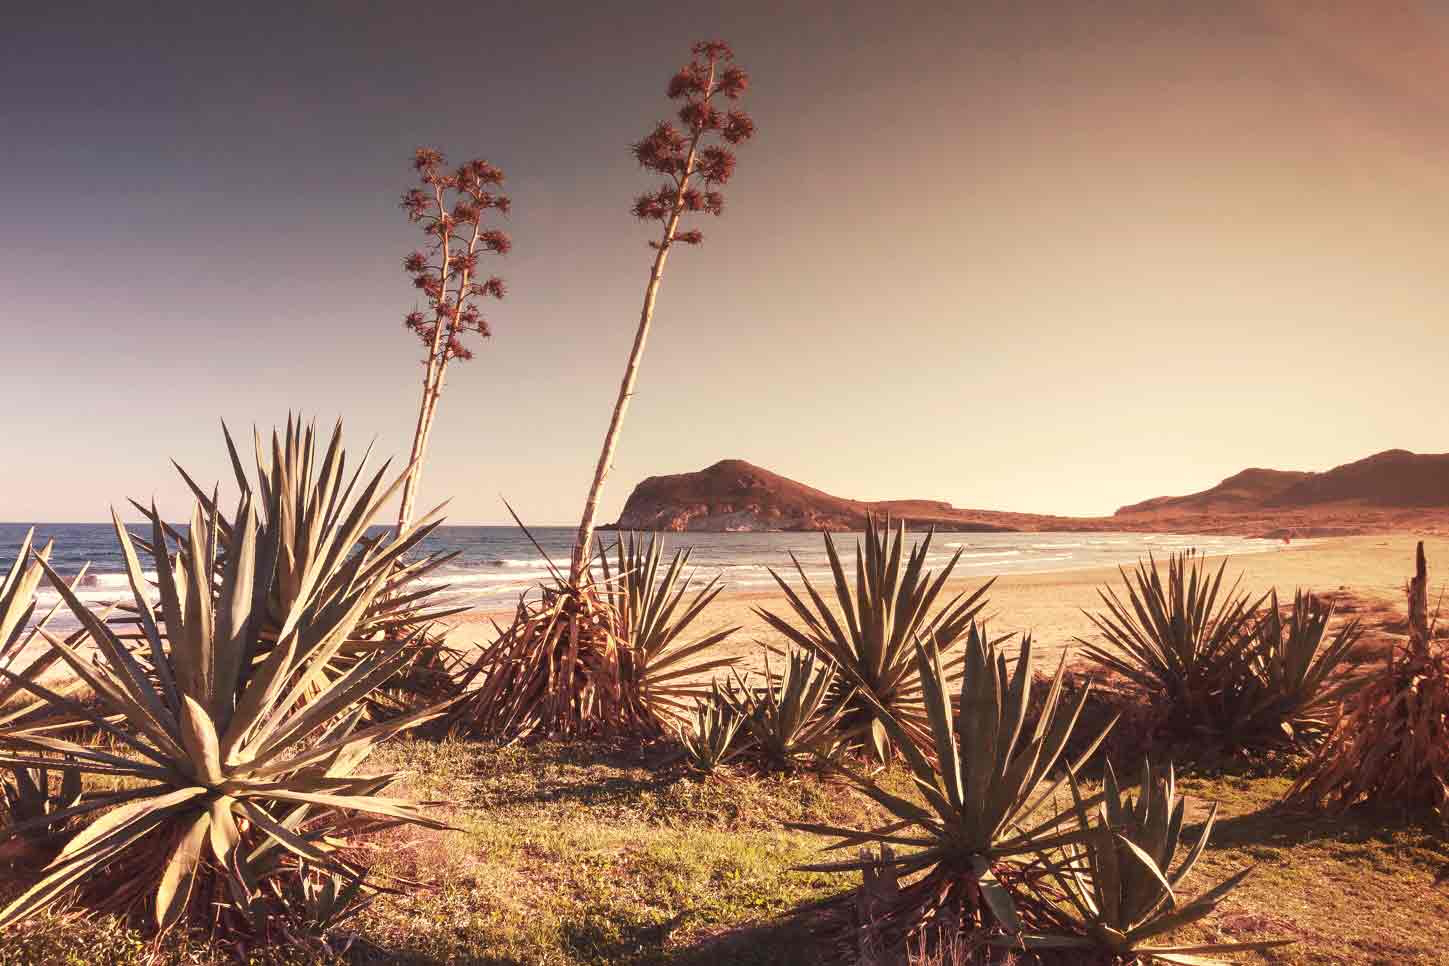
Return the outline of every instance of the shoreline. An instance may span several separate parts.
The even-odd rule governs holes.
[[[1440,589],[1449,585],[1449,537],[1399,532],[1324,538],[1268,552],[1208,557],[1215,567],[1227,558],[1225,589],[1242,573],[1242,588],[1256,596],[1276,587],[1280,599],[1291,600],[1295,589],[1310,590],[1322,596],[1351,595],[1355,606],[1396,613],[1402,608],[1403,587],[1412,571],[1414,546],[1423,539],[1430,566],[1431,596],[1437,598]],[[1056,662],[1080,637],[1093,639],[1095,630],[1085,612],[1102,610],[1098,590],[1107,587],[1121,591],[1122,578],[1116,566],[1088,566],[1043,572],[1007,574],[996,578],[988,594],[987,621],[996,632],[1031,633],[1038,660]],[[761,668],[759,641],[780,647],[785,641],[753,611],[759,606],[791,619],[789,603],[780,589],[725,589],[692,629],[691,638],[732,625],[741,628],[717,648],[716,653],[740,656],[740,670]],[[502,625],[513,617],[514,607],[471,611],[452,619],[447,635],[450,644],[470,650],[492,638],[492,619]],[[974,590],[990,576],[951,577],[936,605],[963,591]],[[830,601],[834,589],[816,586]],[[789,583],[797,588],[798,575]]]

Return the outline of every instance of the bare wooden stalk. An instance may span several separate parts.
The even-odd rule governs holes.
[[[641,359],[647,340],[664,268],[682,213],[683,199],[695,167],[699,137],[696,133],[690,148],[685,174],[680,180],[673,211],[662,234],[646,288],[637,331],[585,504],[572,555],[570,570],[570,586],[582,587],[590,560],[599,499],[605,481],[610,471],[623,420],[634,391]]]

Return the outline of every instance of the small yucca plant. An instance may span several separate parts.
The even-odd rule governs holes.
[[[695,704],[691,722],[678,725],[677,731],[685,759],[693,769],[706,774],[712,773],[735,758],[744,750],[741,729],[744,720],[731,700],[716,685],[710,694]]]
[[[926,640],[943,653],[953,646],[984,608],[990,581],[970,594],[959,594],[938,609],[932,610],[961,554],[959,550],[937,576],[926,569],[932,534],[906,551],[904,523],[893,532],[868,518],[863,542],[857,542],[854,592],[829,533],[823,536],[833,578],[835,609],[812,584],[797,559],[791,556],[809,601],[803,600],[777,572],[770,570],[798,619],[798,625],[768,610],[756,609],[757,614],[792,643],[817,655],[841,670],[831,694],[830,707],[843,709],[840,726],[854,744],[864,745],[880,762],[889,758],[891,739],[883,721],[881,708],[914,740],[924,739],[929,727],[922,699],[922,682],[913,650],[918,639]],[[948,673],[959,667],[960,658],[945,662]]]
[[[915,655],[929,727],[927,740],[919,746],[909,730],[888,709],[878,707],[881,721],[901,751],[924,805],[895,795],[871,778],[839,765],[836,770],[889,813],[891,822],[876,829],[851,829],[799,822],[790,826],[839,838],[833,849],[878,846],[882,851],[855,860],[808,866],[809,871],[863,870],[869,880],[889,879],[888,897],[872,912],[873,924],[887,949],[903,948],[907,939],[924,929],[999,928],[1015,934],[1022,923],[1007,880],[1015,876],[1014,862],[1041,851],[1082,842],[1087,831],[1074,827],[1071,809],[1042,818],[1039,811],[1105,738],[1105,728],[1076,761],[1063,761],[1063,754],[1088,695],[1086,688],[1072,708],[1060,706],[1065,654],[1047,693],[1035,726],[1025,725],[1032,689],[1030,637],[1024,637],[1015,668],[974,623],[969,630],[957,709],[953,710],[949,679],[937,650],[928,643],[915,643]],[[906,846],[914,850],[897,856],[891,846]]]
[[[462,680],[470,695],[458,711],[458,723],[479,733],[514,736],[539,735],[623,734],[650,738],[671,735],[694,702],[709,694],[708,672],[735,663],[737,657],[706,655],[738,628],[718,629],[689,641],[689,631],[722,589],[717,577],[698,589],[685,574],[690,552],[679,551],[661,573],[662,545],[653,538],[639,542],[631,536],[617,546],[614,570],[603,553],[599,556],[603,579],[575,587],[558,571],[544,584],[537,599],[522,597],[513,621],[479,657]]]
[[[1244,869],[1193,900],[1181,901],[1176,890],[1205,850],[1217,811],[1213,804],[1196,838],[1174,869],[1172,864],[1181,844],[1187,800],[1177,797],[1172,767],[1158,773],[1145,761],[1138,797],[1124,796],[1108,761],[1095,821],[1073,777],[1070,781],[1078,827],[1090,831],[1084,840],[1058,848],[1024,879],[1057,926],[1051,934],[1030,933],[999,939],[998,943],[1033,952],[1076,950],[1085,958],[1093,950],[1111,962],[1150,962],[1198,966],[1224,966],[1223,954],[1264,950],[1288,944],[1293,940],[1267,940],[1237,943],[1162,944],[1162,936],[1208,916],[1252,869]]]
[[[764,685],[751,689],[743,679],[739,679],[739,692],[724,692],[724,697],[733,705],[751,739],[751,750],[769,768],[791,771],[813,764],[819,759],[832,760],[841,749],[837,731],[843,707],[829,708],[828,701],[836,677],[833,669],[810,652],[792,650],[786,655],[783,668],[778,675],[773,672],[768,652],[765,656]]]
[[[1237,728],[1249,706],[1245,688],[1251,678],[1255,629],[1262,600],[1238,591],[1239,580],[1224,590],[1225,560],[1214,576],[1194,550],[1170,556],[1165,585],[1154,558],[1139,563],[1133,575],[1122,570],[1128,599],[1125,603],[1111,588],[1098,591],[1108,613],[1088,616],[1105,640],[1105,645],[1078,639],[1090,661],[1119,674],[1153,698],[1165,710],[1167,727],[1182,736],[1225,735]]]
[[[37,559],[89,636],[97,659],[44,631],[48,645],[95,694],[95,705],[78,703],[28,678],[0,669],[0,673],[60,713],[88,723],[117,747],[54,738],[43,728],[12,725],[0,730],[0,765],[47,768],[96,780],[76,805],[10,826],[4,834],[18,834],[63,818],[74,824],[37,880],[0,912],[2,928],[74,895],[92,909],[145,915],[162,930],[184,920],[229,931],[254,930],[274,915],[290,915],[303,865],[352,877],[362,871],[348,835],[384,823],[444,827],[408,802],[379,794],[400,775],[359,776],[355,772],[376,743],[445,711],[439,706],[379,725],[359,729],[362,702],[397,671],[411,644],[406,639],[371,650],[340,675],[328,669],[388,582],[407,537],[375,557],[352,555],[318,568],[271,640],[265,610],[272,583],[278,531],[257,525],[251,494],[244,493],[225,535],[218,514],[195,510],[183,552],[171,553],[161,523],[154,522],[151,541],[161,605],[155,609],[131,535],[115,520],[140,632],[139,654],[105,621],[86,607],[43,560]],[[281,493],[269,490],[267,519],[279,518]],[[368,517],[394,492],[390,489],[366,504]]]

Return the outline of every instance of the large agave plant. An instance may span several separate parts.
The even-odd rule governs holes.
[[[791,556],[809,602],[801,598],[777,572],[770,570],[800,623],[796,624],[766,609],[755,609],[758,615],[795,645],[815,653],[842,671],[831,694],[830,706],[843,709],[842,728],[854,743],[865,745],[881,762],[889,758],[890,740],[880,709],[890,714],[912,740],[923,739],[929,727],[922,699],[922,683],[914,653],[916,640],[925,639],[942,652],[952,647],[984,608],[990,581],[970,594],[959,594],[937,610],[932,610],[960,556],[960,550],[936,576],[926,569],[932,534],[906,552],[904,523],[892,533],[869,519],[863,542],[857,542],[854,592],[830,534],[823,535],[832,574],[836,608],[832,608],[808,578],[798,560]],[[958,659],[946,661],[947,672],[959,667]]]
[[[460,723],[481,733],[513,736],[536,735],[622,734],[658,737],[673,733],[694,703],[710,695],[709,672],[736,662],[736,656],[707,654],[738,628],[717,629],[691,641],[687,639],[690,628],[722,589],[718,577],[697,590],[685,572],[690,552],[678,551],[661,573],[662,547],[653,537],[641,542],[631,536],[618,544],[613,568],[603,552],[599,556],[602,579],[573,587],[560,572],[542,586],[538,598],[521,597],[514,620],[480,656],[462,681],[471,694],[458,711]]]
[[[1089,616],[1106,643],[1099,644],[1079,639],[1089,660],[1119,674],[1159,700],[1168,713],[1168,726],[1187,735],[1229,734],[1247,710],[1243,687],[1251,677],[1256,620],[1263,600],[1238,591],[1238,582],[1223,590],[1226,561],[1211,575],[1204,560],[1192,550],[1169,558],[1165,586],[1154,558],[1141,562],[1131,576],[1122,571],[1128,598],[1125,603],[1111,588],[1098,592],[1108,613]]]
[[[1106,736],[1106,728],[1076,761],[1063,761],[1064,752],[1090,690],[1084,688],[1073,708],[1061,707],[1065,655],[1043,699],[1035,726],[1026,725],[1032,690],[1031,638],[1024,636],[1015,669],[975,623],[968,632],[957,712],[953,710],[949,678],[935,646],[917,642],[914,653],[929,725],[928,740],[918,748],[910,730],[888,709],[878,706],[879,718],[901,751],[924,805],[894,794],[869,777],[838,765],[847,780],[888,812],[892,820],[881,828],[860,830],[799,823],[791,827],[838,837],[833,850],[868,845],[882,850],[855,860],[809,866],[812,871],[864,870],[868,879],[893,881],[921,873],[907,885],[893,885],[874,922],[887,948],[902,948],[908,937],[925,929],[958,929],[962,924],[1019,931],[1021,922],[1008,880],[1013,876],[1012,860],[1083,841],[1086,831],[1072,826],[1071,809],[1043,817],[1038,813]],[[893,846],[904,846],[913,850],[896,855]]]
[[[768,767],[791,772],[820,758],[831,759],[839,749],[838,723],[844,709],[837,705],[832,711],[827,702],[835,682],[835,671],[809,651],[790,650],[779,674],[773,673],[768,652],[765,656],[764,685],[753,689],[740,677],[738,691],[724,692],[724,698],[730,701],[752,739],[751,748]]]
[[[369,451],[351,468],[339,420],[319,458],[316,428],[289,417],[283,432],[273,431],[268,443],[254,433],[255,482],[248,476],[231,434],[223,424],[223,435],[238,491],[248,497],[257,517],[259,545],[275,546],[267,592],[254,616],[262,641],[274,641],[297,602],[317,591],[325,596],[335,591],[324,584],[338,580],[354,557],[363,571],[383,573],[385,578],[330,663],[333,674],[347,670],[360,656],[405,638],[412,641],[403,674],[391,685],[409,690],[412,698],[440,700],[452,691],[458,656],[430,634],[416,632],[467,608],[438,606],[433,600],[444,587],[424,584],[423,579],[456,556],[455,552],[409,557],[440,521],[401,532],[368,532],[378,494],[383,490],[388,463],[364,477]],[[214,492],[208,494],[184,468],[175,467],[208,516],[214,516],[223,547],[228,546],[236,521],[227,517]],[[131,504],[180,545],[184,557],[189,543],[162,521],[153,508],[133,500]],[[379,691],[370,700],[394,712],[398,703]]]
[[[68,896],[78,896],[93,908],[138,913],[148,907],[162,930],[186,918],[242,929],[271,911],[277,898],[299,895],[303,865],[352,877],[361,871],[349,848],[348,832],[380,822],[441,826],[408,802],[379,794],[399,776],[355,774],[375,743],[443,712],[439,706],[372,727],[359,728],[360,702],[392,676],[408,655],[408,638],[362,654],[345,673],[333,674],[329,667],[388,584],[411,533],[376,554],[339,556],[308,570],[310,577],[271,637],[267,612],[280,546],[277,529],[257,525],[251,493],[245,493],[225,532],[218,514],[196,508],[182,552],[171,554],[161,523],[154,522],[151,541],[161,605],[154,609],[133,540],[117,519],[114,526],[129,576],[142,657],[36,556],[95,646],[95,659],[45,631],[48,646],[94,691],[95,705],[78,703],[24,676],[0,669],[1,675],[65,715],[84,720],[111,740],[109,745],[65,740],[23,725],[0,729],[0,766],[42,767],[95,780],[78,804],[9,827],[4,834],[22,833],[36,823],[67,819],[77,823],[33,884],[0,912],[0,927],[16,922]],[[282,493],[273,487],[266,494],[268,520],[280,518]],[[362,515],[374,514],[392,490],[370,499]]]
[[[1181,843],[1187,801],[1177,796],[1171,767],[1160,773],[1144,762],[1138,798],[1123,794],[1108,761],[1095,822],[1073,778],[1071,786],[1078,825],[1091,833],[1082,841],[1064,846],[1042,862],[1039,874],[1026,877],[1044,908],[1049,909],[1059,931],[1053,934],[1025,934],[1001,940],[1002,944],[1033,951],[1056,950],[1100,951],[1113,961],[1168,963],[1180,966],[1225,966],[1224,954],[1264,950],[1288,944],[1292,940],[1265,940],[1235,943],[1160,944],[1160,937],[1206,917],[1252,870],[1244,869],[1198,897],[1184,903],[1176,892],[1203,852],[1212,830],[1217,808],[1213,804],[1196,838],[1175,868],[1172,864]]]

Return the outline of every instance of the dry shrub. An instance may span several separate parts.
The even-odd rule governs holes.
[[[1408,643],[1393,648],[1384,666],[1344,703],[1329,736],[1285,798],[1290,806],[1321,808],[1338,813],[1360,803],[1389,807],[1407,812],[1429,812],[1449,824],[1449,648],[1435,640],[1435,629],[1428,616],[1426,559],[1421,541],[1416,552],[1416,574],[1408,585]]]

